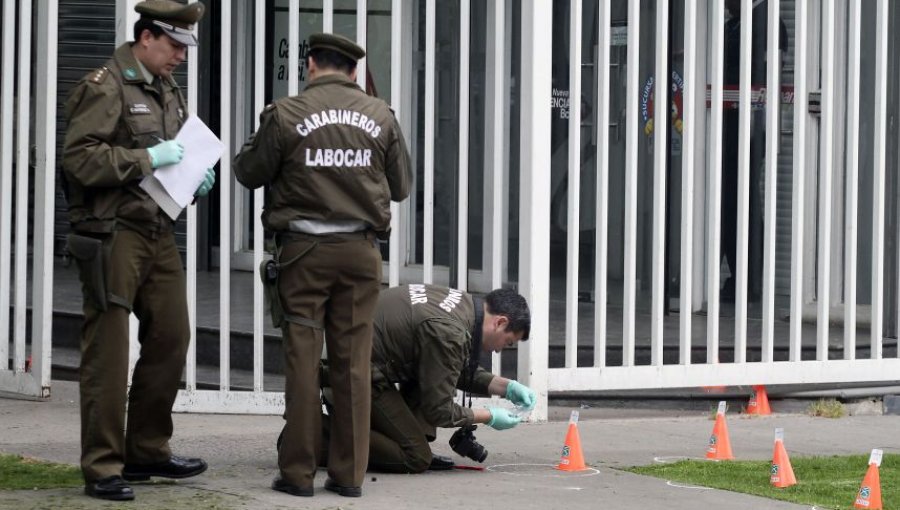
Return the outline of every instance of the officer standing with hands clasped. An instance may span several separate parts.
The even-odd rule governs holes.
[[[479,422],[500,431],[520,424],[520,415],[502,407],[471,409],[455,402],[457,388],[471,393],[504,397],[524,411],[531,410],[536,403],[536,394],[524,384],[492,374],[477,365],[481,353],[498,352],[528,338],[530,329],[530,310],[524,297],[509,289],[494,290],[482,299],[455,289],[425,284],[411,284],[381,291],[376,312],[372,364],[373,390],[369,467],[378,471],[405,473],[419,473],[428,469],[439,470],[453,468],[453,459],[433,454],[429,445],[436,437],[436,427],[461,427],[450,441],[455,452],[482,462],[487,454],[471,433]],[[328,416],[324,433],[332,435],[339,416]],[[325,388],[326,403],[329,411],[332,391]]]
[[[334,422],[325,489],[350,497],[359,497],[368,459],[371,388],[370,365],[373,315],[380,287],[382,260],[376,239],[388,236],[391,200],[400,201],[408,197],[411,178],[409,155],[397,121],[385,101],[367,96],[355,82],[357,61],[366,54],[363,49],[345,37],[332,34],[313,34],[309,39],[309,84],[301,95],[279,99],[261,112],[259,129],[234,160],[235,177],[250,189],[268,185],[262,223],[275,234],[276,256],[265,276],[274,292],[273,321],[283,330],[286,370],[285,439],[278,452],[279,475],[273,482],[272,489],[297,496],[313,496],[313,483],[322,444],[319,386],[319,362],[324,341],[331,364],[331,383],[334,389]]]
[[[173,432],[171,413],[184,364],[189,337],[184,271],[173,233],[173,222],[138,185],[156,168],[181,161],[184,149],[173,139],[187,117],[186,101],[171,74],[186,57],[186,46],[198,44],[191,28],[204,14],[204,4],[163,0],[145,0],[134,7],[141,16],[134,26],[134,42],[122,44],[102,67],[87,75],[75,86],[65,106],[68,121],[63,154],[63,168],[73,234],[68,237],[68,249],[79,265],[84,297],[84,320],[81,339],[80,391],[81,420],[81,464],[87,495],[103,499],[130,500],[135,496],[127,481],[147,480],[152,476],[183,478],[198,475],[208,468],[203,460],[173,456],[168,444]],[[130,392],[126,396],[129,349],[129,315],[132,311],[139,320],[140,357],[134,369]],[[211,169],[195,194],[204,197],[212,187],[216,176]]]

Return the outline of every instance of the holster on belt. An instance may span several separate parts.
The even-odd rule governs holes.
[[[281,270],[286,267],[298,261],[307,254],[315,247],[317,243],[313,243],[306,249],[288,261],[280,262],[282,248],[280,240],[276,236],[276,251],[274,259],[270,259],[262,261],[259,268],[260,276],[264,289],[266,307],[269,308],[274,328],[281,328],[285,319],[289,320],[294,317],[289,317],[284,311],[279,292],[279,281]]]
[[[80,278],[85,289],[85,295],[99,311],[108,311],[108,305],[106,279],[106,244],[103,238],[86,236],[74,233],[70,233],[67,237],[67,250],[77,262],[80,274]]]

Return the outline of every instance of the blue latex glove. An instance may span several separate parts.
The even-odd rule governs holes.
[[[486,424],[496,430],[503,430],[512,428],[518,425],[521,419],[520,417],[513,414],[507,409],[494,407],[488,409],[491,414],[491,420]]]
[[[535,392],[526,386],[514,380],[509,380],[505,397],[513,403],[522,407],[527,410],[533,409],[536,403],[536,396]]]
[[[152,168],[157,168],[163,166],[174,164],[180,162],[183,157],[184,149],[180,143],[174,140],[168,140],[160,143],[152,147],[147,149],[150,156]]]
[[[202,181],[195,193],[195,196],[201,197],[206,196],[213,187],[216,179],[214,170],[210,168],[207,172],[203,182]]]

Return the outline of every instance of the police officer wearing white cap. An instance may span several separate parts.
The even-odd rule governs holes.
[[[198,44],[192,27],[204,14],[204,4],[163,0],[145,0],[134,7],[141,16],[134,26],[134,42],[121,45],[104,65],[88,74],[74,87],[66,104],[68,122],[62,158],[72,232],[68,239],[69,251],[78,262],[84,293],[80,378],[81,434],[81,465],[87,495],[101,499],[132,500],[135,494],[127,482],[145,480],[151,477],[184,478],[197,475],[208,469],[204,460],[173,455],[168,444],[173,432],[171,411],[179,386],[190,336],[183,264],[175,242],[173,222],[138,184],[157,167],[180,162],[184,148],[173,139],[187,118],[187,103],[171,73],[186,59],[186,46]],[[139,317],[140,356],[127,391],[130,312]],[[216,176],[211,169],[195,195],[204,196],[212,187]]]

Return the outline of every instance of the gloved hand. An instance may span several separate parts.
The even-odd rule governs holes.
[[[522,407],[527,410],[533,409],[536,403],[536,396],[535,392],[526,386],[514,380],[509,380],[505,397],[513,403]]]
[[[503,430],[512,428],[518,425],[521,419],[520,417],[513,414],[508,409],[494,407],[488,409],[491,414],[491,420],[486,424],[496,430]]]
[[[216,179],[214,170],[211,167],[207,172],[203,182],[202,181],[195,193],[195,196],[201,197],[206,196],[213,187]]]
[[[180,143],[174,140],[167,140],[147,149],[150,156],[152,168],[157,168],[163,166],[174,164],[180,162],[183,157],[184,149]]]

